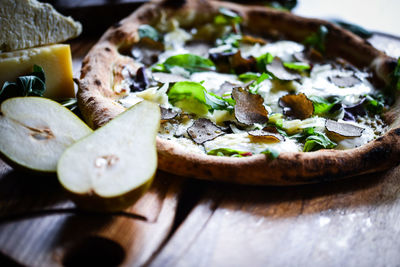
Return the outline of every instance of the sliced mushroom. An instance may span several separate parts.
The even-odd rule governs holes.
[[[179,113],[171,109],[163,108],[165,107],[160,107],[161,113],[161,120],[169,120],[174,118],[177,117],[178,114]]]
[[[137,71],[135,76],[133,77],[133,81],[131,85],[130,86],[130,90],[133,92],[139,92],[145,90],[148,86],[149,85],[149,81],[147,77],[146,70],[144,67],[140,67]]]
[[[352,138],[356,137],[360,137],[365,129],[348,123],[343,123],[332,120],[326,120],[325,124],[325,128],[330,132],[340,135],[342,137]]]
[[[258,44],[256,43],[263,45],[267,43],[267,41],[262,38],[256,37],[249,35],[243,35],[241,41],[241,42],[251,44]]]
[[[172,83],[184,81],[188,81],[187,79],[179,75],[175,74],[159,72],[153,72],[152,74],[153,80],[154,80],[160,83]]]
[[[356,77],[354,76],[331,76],[333,77],[328,77],[328,80],[332,83],[341,88],[345,88],[352,87],[362,82]]]
[[[280,142],[285,140],[285,138],[279,133],[275,127],[265,127],[264,129],[258,130],[249,131],[248,134],[253,137],[258,138],[264,139],[270,141]]]
[[[232,90],[232,96],[236,103],[234,110],[235,116],[238,122],[248,125],[252,125],[256,123],[263,124],[268,122],[268,112],[263,104],[264,100],[260,95],[256,94],[252,94],[244,89],[239,87],[237,87]]]
[[[204,118],[200,118],[194,122],[192,126],[189,127],[187,131],[192,140],[198,144],[202,144],[207,141],[213,140],[217,137],[225,134],[222,129],[217,126],[209,120]]]
[[[287,116],[289,117],[303,120],[308,118],[312,116],[314,109],[313,102],[309,99],[308,99],[306,95],[302,93],[295,95],[289,94],[284,96],[279,99],[279,106],[283,108],[283,113]]]
[[[266,65],[266,70],[271,74],[277,79],[284,81],[289,81],[299,79],[302,77],[298,72],[285,68],[281,60],[277,58],[275,58],[270,64]]]
[[[256,69],[256,60],[254,57],[244,58],[242,56],[240,50],[239,50],[230,58],[230,62],[232,67],[236,74],[239,74],[252,71]]]

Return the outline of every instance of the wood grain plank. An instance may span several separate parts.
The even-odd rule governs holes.
[[[39,204],[32,205],[35,201],[42,203],[46,197],[19,198],[12,201],[16,202],[25,201],[14,206],[18,208],[20,214],[27,213],[22,217],[13,216],[11,220],[4,216],[0,223],[0,251],[14,260],[22,264],[32,266],[59,266],[71,258],[74,265],[80,262],[96,262],[97,253],[91,251],[89,245],[81,245],[87,243],[96,248],[103,245],[97,238],[102,238],[115,246],[119,247],[123,255],[120,263],[130,266],[139,266],[149,259],[167,237],[174,222],[177,200],[181,188],[182,178],[174,177],[164,173],[158,173],[155,182],[149,192],[124,214],[115,214],[87,213],[58,207],[53,213],[50,205],[47,215],[43,213],[44,207],[40,208]],[[113,257],[113,251],[106,246],[104,257]],[[75,255],[87,250],[90,251],[83,258],[76,259]],[[144,219],[137,220],[129,214],[140,214]],[[33,218],[29,218],[28,214],[35,214]],[[35,209],[42,212],[37,216]],[[23,209],[24,204],[28,210]]]
[[[359,177],[333,183],[288,188],[266,187],[248,187],[229,185],[222,187],[209,185],[210,190],[214,190],[224,197],[213,212],[203,206],[216,201],[212,194],[205,196],[200,205],[196,207],[163,250],[154,260],[150,266],[164,266],[163,262],[168,262],[170,266],[311,266],[398,266],[400,259],[400,166],[385,173]],[[186,241],[187,237],[192,237],[194,232],[196,237]]]

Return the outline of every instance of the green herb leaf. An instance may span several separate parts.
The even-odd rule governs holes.
[[[261,72],[265,72],[266,70],[266,66],[269,64],[274,60],[274,56],[272,54],[268,53],[265,54],[261,56],[256,58],[257,69]]]
[[[304,143],[303,151],[306,152],[315,151],[321,149],[328,149],[336,147],[337,144],[330,140],[324,133],[316,131],[313,127],[312,127],[302,130],[304,131],[298,134],[290,136],[296,139],[300,142]]]
[[[170,72],[173,67],[180,67],[191,73],[197,72],[208,71],[214,71],[215,67],[214,63],[210,60],[206,58],[197,55],[191,54],[180,54],[182,55],[177,55],[169,57],[164,63],[155,65],[152,69],[153,71]]]
[[[309,64],[304,62],[283,62],[284,67],[289,68],[287,69],[294,70],[300,72],[307,70],[309,70],[311,68]]]
[[[212,110],[228,110],[232,111],[235,104],[235,101],[231,98],[223,98],[211,92],[207,92],[205,89],[205,95],[206,103],[210,108]]]
[[[236,150],[228,148],[217,148],[219,149],[214,149],[206,153],[209,155],[221,156],[240,157],[250,156],[253,154],[250,152],[248,152]]]
[[[219,46],[226,45],[230,45],[231,47],[231,49],[224,52],[232,51],[233,53],[234,49],[236,52],[236,48],[239,48],[240,44],[241,39],[242,41],[242,35],[233,33],[230,33],[225,35],[221,38],[218,38],[216,41],[216,45]]]
[[[219,14],[214,19],[214,23],[218,25],[225,25],[238,24],[242,22],[242,18],[236,13],[226,8],[223,8],[223,7],[219,9]]]
[[[248,72],[241,74],[238,76],[239,80],[246,83],[254,80],[258,80],[256,79],[261,76],[260,75],[259,73],[251,72]]]
[[[3,86],[0,91],[0,103],[6,99],[11,97],[22,96],[43,96],[46,89],[45,80],[45,75],[43,70],[40,66],[34,65],[33,68],[33,72],[30,74],[25,76],[21,76],[17,78],[16,82],[5,82]]]
[[[276,159],[279,155],[279,151],[278,151],[274,149],[268,148],[264,150],[261,153],[261,154],[265,154],[270,160],[272,160]]]
[[[328,33],[328,30],[326,26],[322,25],[321,25],[318,30],[318,32],[311,35],[304,40],[303,43],[308,46],[317,50],[322,53],[324,53],[326,48],[325,45],[326,37]]]
[[[363,105],[367,111],[371,112],[373,114],[381,114],[384,108],[385,104],[385,98],[383,94],[378,94],[374,95],[367,95],[365,96],[366,100],[364,101]]]
[[[318,96],[309,96],[311,97],[307,97],[313,102],[314,110],[314,115],[318,115],[323,116],[328,115],[332,109],[336,104],[340,103],[340,98],[335,97],[333,98],[325,98]]]
[[[253,83],[249,85],[249,91],[254,94],[257,94],[261,86],[260,86],[262,82],[268,79],[269,79],[273,78],[268,74],[266,73],[262,73],[262,75],[256,79]]]
[[[149,25],[145,24],[141,25],[140,24],[138,31],[140,39],[147,37],[155,41],[159,41],[161,40],[161,36],[155,28]]]
[[[232,99],[225,99],[212,93],[207,91],[200,83],[197,82],[187,81],[175,83],[169,90],[167,94],[168,94],[169,102],[173,105],[178,107],[188,112],[193,113],[199,115],[205,115],[208,111],[217,110],[233,110],[233,106]]]

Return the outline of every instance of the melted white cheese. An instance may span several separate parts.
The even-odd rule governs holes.
[[[292,55],[296,53],[304,51],[304,45],[291,41],[279,41],[272,43],[268,43],[264,45],[257,44],[253,45],[241,45],[241,52],[243,57],[251,57],[249,56],[257,57],[261,56],[267,53],[269,53],[275,56],[280,57],[282,61],[289,61],[289,62],[293,61]]]
[[[254,154],[257,154],[267,149],[267,148],[274,149],[280,152],[296,152],[301,151],[300,146],[293,140],[288,138],[282,142],[265,142],[255,141],[246,133],[240,133],[236,134],[226,134],[218,137],[213,140],[208,141],[204,143],[205,150],[208,152],[215,149],[222,148],[228,148],[246,152],[250,152]]]
[[[368,74],[361,72],[357,72],[357,76],[361,82],[351,87],[347,87],[341,88],[337,86],[333,83],[328,80],[329,77],[339,76],[342,77],[346,77],[354,75],[354,72],[352,71],[341,69],[333,69],[331,65],[329,64],[320,65],[316,64],[313,68],[310,74],[310,77],[304,77],[300,83],[296,83],[298,92],[302,92],[308,96],[314,95],[324,97],[334,95],[345,97],[345,104],[356,104],[359,100],[359,95],[369,94],[375,90],[372,85],[366,78]]]
[[[203,82],[203,86],[209,91],[214,92],[212,93],[217,93],[223,83],[227,82],[238,85],[242,84],[238,79],[236,75],[231,74],[227,74],[215,72],[196,72],[191,75],[190,79],[193,81],[198,82]]]

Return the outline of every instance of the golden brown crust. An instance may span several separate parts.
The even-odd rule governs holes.
[[[326,52],[329,57],[341,57],[358,66],[372,68],[378,76],[388,84],[389,75],[393,70],[393,59],[369,45],[365,40],[326,21],[302,18],[289,13],[256,6],[240,6],[236,4],[210,1],[192,0],[177,8],[182,1],[175,2],[174,6],[170,6],[174,1],[159,4],[153,3],[146,4],[118,24],[110,28],[84,59],[79,85],[78,98],[80,108],[85,119],[91,127],[96,128],[101,126],[123,111],[123,107],[114,101],[119,95],[113,89],[114,71],[123,65],[130,65],[133,69],[137,69],[133,60],[118,53],[138,41],[137,29],[140,24],[153,23],[159,18],[163,9],[166,15],[178,17],[183,24],[194,25],[202,22],[217,12],[218,8],[223,6],[235,11],[243,17],[245,27],[262,36],[284,37],[296,41],[301,41],[317,30],[321,23],[329,29]],[[344,151],[338,150],[323,150],[305,153],[281,153],[277,159],[271,161],[265,155],[257,155],[245,158],[236,158],[209,156],[204,154],[187,153],[184,148],[172,141],[157,137],[157,145],[160,169],[174,174],[205,179],[248,184],[259,184],[290,185],[330,180],[384,170],[400,163],[400,120],[397,115],[400,108],[399,100],[386,115],[391,123],[391,130],[383,136],[361,147]]]

